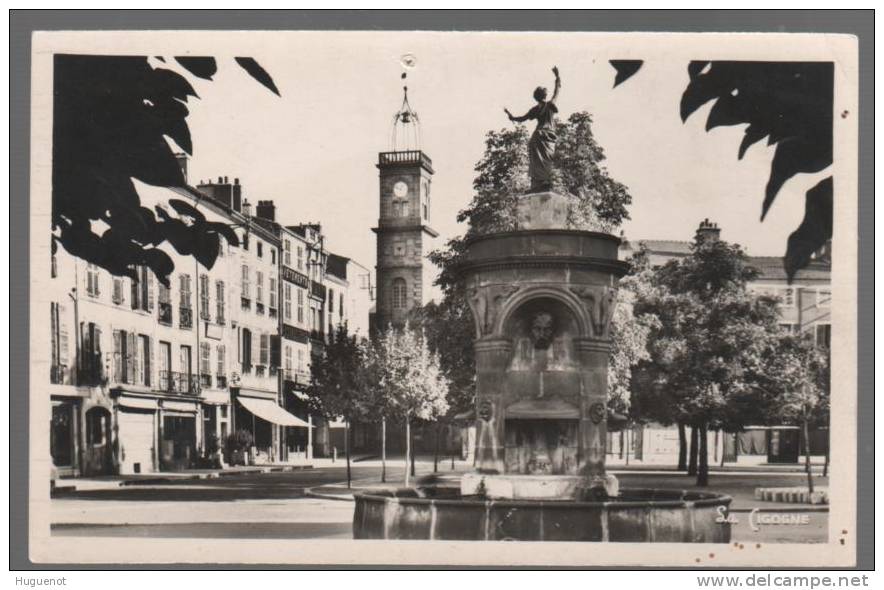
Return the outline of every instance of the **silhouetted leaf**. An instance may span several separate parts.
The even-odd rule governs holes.
[[[213,231],[224,237],[227,242],[232,246],[237,247],[241,244],[238,236],[231,226],[223,223],[213,222],[209,222],[207,225],[207,231]]]
[[[191,56],[176,56],[175,59],[180,65],[196,76],[210,81],[217,71],[217,66],[215,58],[211,57]]]
[[[185,201],[178,199],[169,199],[169,205],[180,215],[188,216],[193,218],[195,224],[200,224],[205,223],[206,219],[204,215],[192,205]]]
[[[714,101],[706,122],[706,130],[721,126],[747,124],[737,157],[742,159],[749,147],[767,136],[768,144],[776,147],[762,205],[761,220],[765,217],[782,186],[796,174],[819,172],[832,164],[833,102],[834,68],[832,62],[761,62],[695,61],[688,65],[690,81],[681,98],[680,115],[684,121],[708,101]]]
[[[833,176],[824,179],[806,193],[805,216],[798,228],[789,236],[787,250],[783,264],[790,282],[798,270],[807,265],[813,253],[817,251],[832,237],[833,223]]]
[[[251,57],[236,57],[235,60],[247,73],[260,83],[279,96],[281,95],[271,76]]]
[[[609,63],[617,71],[613,87],[617,87],[618,85],[632,77],[643,66],[643,60],[610,60]]]

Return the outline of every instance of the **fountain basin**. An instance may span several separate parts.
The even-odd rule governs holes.
[[[728,543],[731,535],[730,525],[722,517],[733,499],[726,495],[708,492],[628,488],[621,489],[618,498],[605,501],[539,500],[496,500],[478,496],[462,496],[459,487],[439,485],[416,489],[406,488],[374,491],[356,494],[353,527],[354,539],[575,541],[602,542],[669,542]]]

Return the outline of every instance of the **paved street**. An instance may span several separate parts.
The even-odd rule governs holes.
[[[62,495],[52,500],[53,534],[71,536],[134,537],[275,538],[350,538],[353,503],[347,501],[309,497],[304,492],[309,487],[334,495],[346,495],[346,487],[339,485],[347,476],[342,465],[295,472],[238,475],[213,479],[175,481],[148,485],[132,485],[114,489],[81,491]],[[723,491],[734,497],[734,516],[739,522],[733,528],[733,541],[750,544],[777,542],[824,542],[826,537],[827,513],[818,510],[806,512],[807,524],[762,524],[757,532],[751,529],[750,512],[755,506],[781,514],[790,514],[808,507],[801,505],[754,501],[753,493],[756,486],[798,486],[804,483],[803,473],[729,472],[710,474],[710,490]],[[693,478],[666,471],[625,471],[615,468],[614,472],[624,487],[692,488]],[[359,486],[378,479],[379,464],[354,464],[353,477]],[[390,485],[401,484],[403,474],[401,461],[387,466]],[[418,477],[432,473],[432,463],[418,463]],[[450,474],[449,464],[445,463],[439,473]],[[827,478],[816,478],[818,485],[828,485]],[[466,469],[466,465],[458,465],[458,472]]]

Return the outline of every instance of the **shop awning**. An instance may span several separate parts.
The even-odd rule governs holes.
[[[275,403],[274,401],[256,398],[239,397],[238,400],[247,410],[256,416],[273,423],[283,426],[302,427],[306,428],[313,427],[306,422],[288,412]]]

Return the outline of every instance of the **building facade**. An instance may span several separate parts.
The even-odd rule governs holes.
[[[50,450],[58,477],[174,471],[234,460],[259,464],[312,458],[314,421],[303,402],[311,355],[323,353],[328,317],[368,326],[368,304],[355,309],[346,276],[327,278],[324,239],[318,224],[283,226],[276,222],[273,201],[260,201],[254,214],[237,179],[220,178],[191,187],[171,189],[139,185],[142,204],[191,223],[199,217],[233,227],[240,244],[230,244],[221,236],[218,256],[210,269],[164,243],[159,246],[175,263],[168,285],[161,283],[147,267],[134,268],[132,277],[117,277],[53,245],[50,286],[51,348],[47,386],[51,401]],[[247,432],[252,445],[236,457],[224,451],[229,436],[239,431]]]

